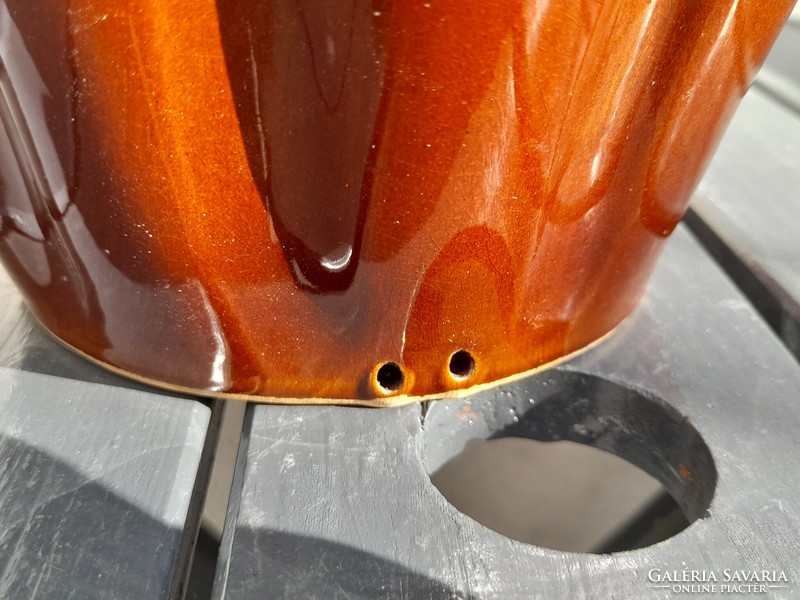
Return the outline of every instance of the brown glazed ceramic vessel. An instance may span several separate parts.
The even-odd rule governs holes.
[[[158,385],[210,395],[239,395],[263,401],[389,405],[450,394],[524,373],[585,347],[611,331],[634,307],[666,238],[677,223],[721,133],[792,7],[791,0],[49,0],[0,0],[0,255],[36,316],[56,336],[98,363]]]

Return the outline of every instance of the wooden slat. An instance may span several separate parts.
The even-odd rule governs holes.
[[[795,353],[800,356],[800,189],[800,114],[766,94],[760,88],[752,88],[744,99],[693,199],[690,224]]]

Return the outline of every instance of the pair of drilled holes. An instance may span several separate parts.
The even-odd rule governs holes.
[[[396,392],[402,388],[405,380],[405,375],[402,368],[396,362],[386,362],[378,370],[376,374],[376,380],[379,388],[387,393],[391,393]],[[475,367],[475,359],[468,350],[460,349],[453,353],[450,358],[448,365],[449,373],[457,380],[464,380],[470,377],[474,373]]]

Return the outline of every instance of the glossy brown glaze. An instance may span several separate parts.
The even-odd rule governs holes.
[[[0,0],[0,177],[0,255],[40,320],[57,336],[101,363],[158,383],[202,392],[251,395],[286,401],[353,401],[386,405],[462,389],[523,373],[581,348],[612,330],[634,307],[666,237],[675,226],[719,136],[792,6],[790,0],[633,0],[625,2],[438,0],[291,0],[286,2],[229,0]]]

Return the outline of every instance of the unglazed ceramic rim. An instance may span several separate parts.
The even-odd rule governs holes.
[[[351,407],[394,408],[416,403],[438,400],[468,398],[481,392],[533,376],[560,365],[585,353],[604,343],[612,337],[630,321],[634,319],[641,305],[641,300],[631,312],[609,331],[585,345],[544,364],[500,379],[449,390],[441,393],[418,396],[407,394],[396,394],[391,392],[370,398],[281,397],[210,391],[172,384],[136,374],[93,357],[59,337],[48,328],[28,309],[28,313],[38,326],[59,344],[80,357],[105,370],[126,379],[152,387],[155,391],[159,389],[184,395],[215,399],[242,401],[260,404],[287,405],[321,405]],[[454,376],[457,381],[464,382],[462,378]],[[404,371],[404,377],[409,375]]]

